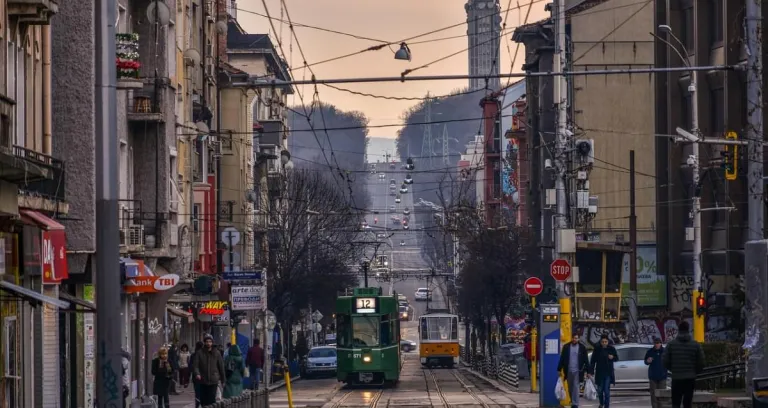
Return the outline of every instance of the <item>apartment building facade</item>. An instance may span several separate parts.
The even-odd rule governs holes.
[[[707,337],[714,331],[712,313],[721,307],[734,306],[733,293],[741,290],[739,281],[744,269],[743,251],[748,232],[747,201],[746,149],[741,149],[741,167],[736,180],[726,180],[720,163],[722,146],[701,145],[699,161],[703,169],[701,207],[734,206],[736,211],[706,211],[701,213],[702,249],[701,263],[710,313],[707,326]],[[745,64],[747,57],[744,37],[745,1],[719,0],[703,1],[676,0],[672,1],[654,1],[654,26],[667,25],[682,44],[678,44],[663,32],[658,35],[678,47],[677,51],[659,40],[655,42],[655,67],[666,67]],[[712,71],[698,74],[696,99],[692,101],[688,88],[691,79],[688,73],[669,73],[655,75],[655,133],[674,134],[676,128],[691,129],[692,104],[698,105],[701,134],[706,137],[722,138],[729,131],[736,132],[741,139],[746,139],[748,105],[746,72],[730,71]],[[693,274],[692,241],[686,240],[686,227],[690,227],[690,199],[693,193],[690,170],[684,165],[691,152],[691,145],[680,145],[656,138],[657,249],[658,266],[667,270],[674,286],[675,297],[670,299],[670,308],[690,314],[691,302],[676,302],[677,294],[689,293]],[[682,62],[678,52],[689,59]]]
[[[66,237],[71,234],[60,221],[70,212],[66,198],[67,176],[66,159],[56,153],[52,109],[52,39],[50,24],[60,7],[56,1],[5,1],[0,2],[0,134],[0,292],[0,362],[5,374],[0,379],[0,405],[11,407],[59,407],[59,355],[60,312],[71,307],[73,303],[60,299],[60,288],[68,277]]]

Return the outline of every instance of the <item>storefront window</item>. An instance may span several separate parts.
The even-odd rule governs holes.
[[[18,322],[15,316],[4,317],[3,334],[2,338],[3,342],[4,366],[4,379],[5,387],[4,391],[5,399],[3,406],[8,407],[17,407],[19,401],[17,400],[18,384],[21,377],[19,376],[17,363],[18,359]]]
[[[578,310],[579,315],[577,320],[588,321],[601,321],[602,305],[602,297],[591,297],[589,298],[577,298]]]

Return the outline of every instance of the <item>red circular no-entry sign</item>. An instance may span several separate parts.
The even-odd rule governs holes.
[[[537,277],[529,277],[524,283],[524,287],[525,291],[528,295],[533,297],[537,296],[543,292],[543,282]]]
[[[550,269],[550,273],[553,278],[557,281],[566,281],[571,275],[571,265],[567,260],[563,259],[557,259],[552,262]]]

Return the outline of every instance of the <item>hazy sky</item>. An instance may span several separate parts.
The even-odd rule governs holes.
[[[385,41],[393,42],[466,21],[465,0],[403,0],[385,1],[363,0],[284,0],[292,21]],[[412,62],[395,60],[392,51],[386,48],[311,67],[317,78],[336,78],[382,76],[399,76],[403,70],[417,67],[467,48],[466,23],[437,33],[411,40]],[[346,110],[360,110],[366,114],[372,125],[401,123],[403,111],[418,101],[395,101],[356,95],[318,85],[320,100]],[[296,26],[296,34],[309,64],[364,49],[378,43]],[[422,97],[428,92],[434,95],[444,95],[455,89],[467,86],[468,81],[446,81],[343,84],[338,86],[359,92],[398,97]],[[507,33],[503,37],[501,43],[501,72],[510,72],[511,58],[517,45],[510,40],[513,28],[524,23],[530,0],[501,0],[502,11],[512,6],[506,20]],[[266,14],[261,0],[239,0],[237,19],[248,33],[272,32],[268,19],[247,12]],[[304,64],[296,41],[291,34],[287,24],[274,21],[286,57],[293,68],[295,79],[311,79],[308,69],[300,69]],[[413,75],[467,74],[467,51],[414,72]],[[538,21],[546,16],[543,2],[534,2],[527,22]],[[398,127],[371,129],[370,136],[395,138]],[[280,0],[266,0],[272,18],[280,18],[281,12]],[[312,101],[313,87],[304,87],[299,89],[306,103]],[[523,62],[521,45],[514,69],[518,72]],[[300,98],[296,94],[292,103],[301,104]],[[421,44],[416,42],[435,39],[445,39]]]

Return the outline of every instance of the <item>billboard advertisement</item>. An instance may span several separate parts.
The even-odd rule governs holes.
[[[666,275],[657,271],[656,256],[656,245],[639,245],[637,249],[637,280],[638,302],[639,307],[667,306],[667,302]],[[630,254],[625,254],[623,259],[622,278],[622,294],[630,294]]]

